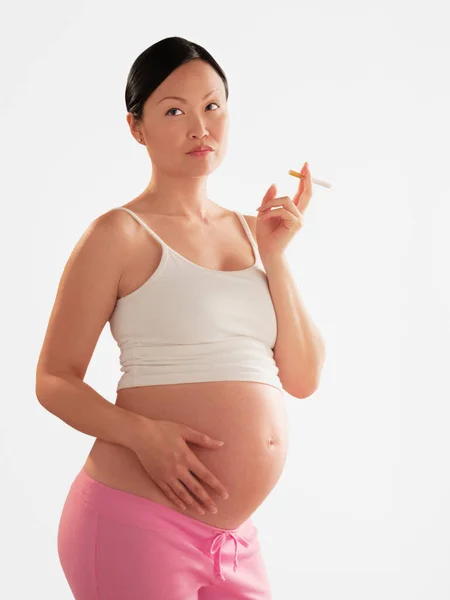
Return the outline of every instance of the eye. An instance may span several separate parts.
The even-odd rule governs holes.
[[[177,108],[176,108],[172,108],[168,110],[165,115],[166,117],[171,111],[178,110],[182,110]],[[218,103],[214,102],[211,103],[206,106],[209,106],[213,104],[214,104],[220,108],[220,105]],[[176,115],[169,115],[172,116],[178,116]]]

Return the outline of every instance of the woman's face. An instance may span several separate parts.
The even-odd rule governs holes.
[[[206,62],[196,59],[177,68],[151,95],[144,104],[143,117],[139,131],[133,133],[138,140],[140,136],[144,140],[154,168],[160,169],[166,173],[178,176],[207,175],[219,166],[226,152],[228,133],[228,110],[224,85],[222,80],[215,70]],[[215,150],[202,158],[192,157],[186,153],[201,144],[210,146]],[[178,96],[186,101],[171,98],[167,100],[167,96]]]

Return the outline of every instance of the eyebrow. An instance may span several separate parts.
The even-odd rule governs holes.
[[[187,102],[187,100],[181,97],[175,96],[171,96],[163,98],[156,104],[158,104],[164,100],[169,99],[175,99],[185,103]],[[204,100],[211,95],[217,90],[220,88],[215,88],[212,90],[203,97],[202,100]]]

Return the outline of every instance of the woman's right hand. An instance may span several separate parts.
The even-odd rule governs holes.
[[[186,509],[184,502],[195,508],[203,515],[203,509],[187,490],[192,490],[197,497],[201,499],[208,508],[215,505],[210,496],[193,474],[213,488],[222,496],[226,497],[226,490],[215,476],[208,470],[187,445],[187,441],[212,449],[222,448],[222,442],[214,439],[183,424],[170,421],[149,419],[144,418],[133,449],[149,476],[167,496],[171,500],[179,507]]]

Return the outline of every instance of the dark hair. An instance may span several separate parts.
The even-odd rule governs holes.
[[[200,59],[210,64],[220,76],[224,84],[227,101],[229,92],[227,79],[225,73],[207,50],[195,43],[180,37],[168,37],[154,44],[141,53],[132,64],[127,80],[125,92],[125,100],[127,111],[133,114],[137,121],[142,118],[144,104],[148,98],[161,83],[179,66],[196,59]]]

